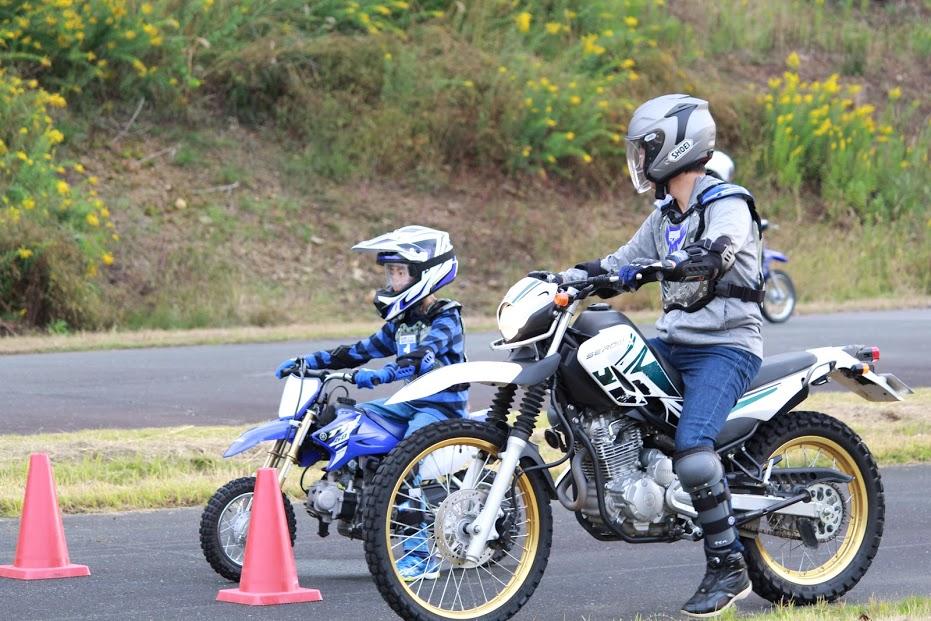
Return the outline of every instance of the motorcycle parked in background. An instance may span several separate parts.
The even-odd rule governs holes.
[[[764,318],[772,323],[782,323],[788,320],[793,313],[796,303],[796,294],[793,282],[787,273],[781,270],[772,269],[772,263],[777,262],[784,263],[788,262],[787,256],[783,253],[767,248],[764,241],[762,263],[765,291],[765,297],[761,305],[761,311]],[[715,151],[706,165],[706,173],[726,182],[732,182],[735,170],[735,165],[732,159],[725,153],[721,151]],[[765,219],[761,220],[761,233],[771,226],[777,228]]]
[[[777,269],[773,269],[773,263],[788,263],[788,257],[783,253],[766,247],[764,239],[762,266],[765,290],[764,301],[760,304],[763,317],[771,323],[782,323],[788,320],[794,311],[796,303],[796,295],[795,288],[790,276],[784,271]],[[761,230],[765,231],[771,227],[776,228],[764,218],[761,223]]]

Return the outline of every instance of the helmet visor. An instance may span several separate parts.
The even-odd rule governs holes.
[[[396,293],[400,292],[411,285],[413,280],[410,273],[408,264],[403,263],[384,263],[385,277],[385,288]]]
[[[643,136],[626,139],[627,153],[627,161],[631,179],[635,189],[639,194],[649,191],[653,185],[647,175],[647,171],[664,144],[664,134],[660,131],[653,131]]]

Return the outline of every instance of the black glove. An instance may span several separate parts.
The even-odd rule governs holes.
[[[532,271],[527,274],[527,277],[533,278],[551,283],[562,284],[563,280],[562,276],[559,274],[546,271]]]

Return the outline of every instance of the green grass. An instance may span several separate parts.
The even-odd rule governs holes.
[[[31,452],[47,452],[52,460],[62,508],[65,512],[109,511],[198,505],[204,503],[220,485],[231,479],[247,475],[263,462],[265,446],[228,460],[222,459],[222,453],[247,426],[184,427],[129,430],[87,430],[76,432],[30,435],[0,435],[0,516],[16,516],[20,513],[28,456]],[[931,425],[926,414],[931,404],[931,389],[921,389],[901,404],[868,403],[851,393],[819,393],[804,403],[800,408],[822,411],[843,420],[859,433],[882,465],[931,462]],[[536,437],[546,459],[553,460],[560,456]],[[299,497],[298,476],[290,476],[287,490]],[[540,417],[536,436],[542,435],[546,417]]]

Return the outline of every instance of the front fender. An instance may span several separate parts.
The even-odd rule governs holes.
[[[262,442],[271,440],[288,439],[293,438],[295,428],[291,424],[294,419],[288,418],[271,421],[248,430],[242,433],[230,446],[223,455],[226,458],[236,455]]]
[[[779,251],[772,250],[768,249],[764,249],[764,261],[774,261],[783,263],[787,263],[789,261],[787,256]]]
[[[526,385],[536,384],[548,378],[556,371],[560,359],[558,354],[554,354],[540,361],[530,363],[481,361],[461,363],[438,368],[407,384],[386,401],[386,406],[421,399],[435,394],[455,385],[465,383],[478,383],[498,386],[511,384]]]

